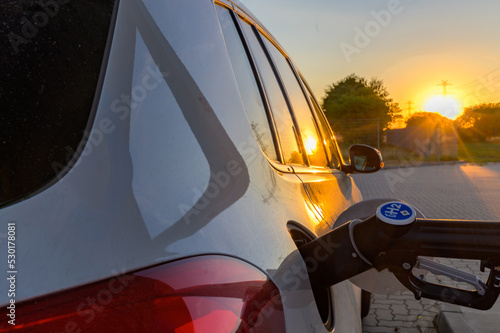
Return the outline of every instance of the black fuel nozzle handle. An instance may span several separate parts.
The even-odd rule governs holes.
[[[427,282],[424,277],[416,277],[411,271],[403,272],[401,271],[394,274],[405,287],[412,291],[416,299],[425,298],[436,300],[477,309],[484,310],[490,309],[495,303],[500,293],[500,273],[492,268],[487,282],[477,281],[481,286],[475,290],[468,290],[442,285]],[[470,282],[463,279],[462,282]]]
[[[416,215],[415,209],[407,204],[400,202],[390,202],[382,205],[377,209],[377,214],[365,220],[353,220],[335,229],[321,237],[300,247],[300,251],[306,263],[312,285],[323,288],[333,285],[377,266],[377,258],[389,248],[395,240],[410,231],[415,221]]]
[[[486,310],[491,307],[498,296],[500,289],[500,222],[417,219],[415,209],[404,202],[388,202],[379,207],[375,215],[365,220],[354,220],[303,246],[299,249],[306,263],[311,283],[316,288],[325,288],[361,273],[373,267],[380,271],[387,268],[394,274],[403,285],[413,292],[416,298],[423,297]],[[487,282],[482,284],[476,283],[480,290],[471,291],[433,284],[425,281],[422,277],[417,277],[412,273],[412,269],[422,264],[421,256],[456,258],[481,260],[490,270],[490,276]],[[458,278],[467,279],[459,274]]]
[[[441,220],[417,219],[411,229],[401,237],[393,240],[384,255],[380,255],[377,262],[380,266],[389,268],[403,285],[413,292],[417,299],[422,297],[432,299],[483,310],[491,309],[500,294],[500,222],[493,222],[454,220]],[[424,256],[481,260],[481,266],[491,269],[487,282],[474,280],[475,276],[461,272],[456,273],[449,271],[446,275],[475,286],[475,290],[467,290],[430,283],[420,276],[415,276],[412,272],[413,267],[422,267],[430,271],[434,268],[440,270],[440,265],[427,262]]]

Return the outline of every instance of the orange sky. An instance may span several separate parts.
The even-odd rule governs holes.
[[[431,98],[442,93],[443,88],[437,85],[446,80],[453,85],[448,87],[449,98],[457,100],[463,106],[486,102],[500,102],[500,45],[498,41],[500,2],[493,0],[466,1],[462,0],[421,1],[401,0],[364,0],[352,1],[318,0],[307,2],[296,0],[241,0],[279,41],[295,62],[313,89],[317,98],[321,100],[328,85],[352,73],[367,78],[376,77],[383,80],[393,99],[400,104],[406,116],[409,101],[413,102],[413,111],[425,109],[426,102]]]

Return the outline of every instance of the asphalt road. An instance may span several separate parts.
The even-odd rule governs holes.
[[[392,198],[404,200],[418,208],[427,218],[448,219],[485,220],[500,221],[500,164],[496,163],[482,166],[463,164],[428,166],[411,166],[403,168],[382,170],[374,174],[352,175],[365,199],[378,198]],[[442,302],[427,300],[416,301],[412,294],[407,292],[397,295],[388,296],[382,295],[373,295],[370,314],[363,320],[363,332],[409,332],[432,333],[437,332],[433,321],[441,309]],[[479,265],[478,261],[448,259],[438,259],[442,263],[484,277],[479,270]],[[447,281],[440,277],[429,277],[437,282],[446,283],[455,286],[455,282]]]

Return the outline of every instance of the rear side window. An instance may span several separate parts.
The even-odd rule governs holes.
[[[306,87],[306,93],[309,99],[310,103],[313,107],[315,113],[318,120],[318,124],[323,137],[325,147],[326,147],[327,154],[330,158],[330,163],[333,168],[340,168],[340,164],[339,160],[337,156],[338,150],[336,146],[334,138],[325,116],[323,112],[320,108],[307,85],[304,81],[302,81],[304,86]]]
[[[320,136],[312,113],[307,100],[294,72],[293,71],[288,61],[280,51],[265,37],[261,36],[262,40],[264,40],[267,48],[271,54],[283,82],[297,122],[305,151],[311,166],[328,167],[328,162],[323,144]]]
[[[242,22],[242,26],[259,71],[260,76],[263,82],[266,93],[276,124],[283,157],[286,164],[292,164],[305,165],[299,145],[297,141],[297,132],[292,117],[281,88],[279,82],[266,54],[252,27],[247,22]]]
[[[15,1],[0,0],[0,83],[0,173],[0,206],[32,193],[55,178],[66,166],[83,145],[79,145],[85,138],[85,131],[91,117],[91,111],[98,81],[113,10],[113,0]]]
[[[217,6],[217,9],[225,41],[232,64],[242,100],[253,132],[264,154],[270,159],[277,162],[279,161],[276,151],[272,134],[269,124],[271,123],[264,106],[262,97],[257,84],[254,73],[231,14],[227,9]]]

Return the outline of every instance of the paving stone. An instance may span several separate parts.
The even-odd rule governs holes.
[[[411,321],[412,319],[416,320],[416,318],[415,316],[411,316],[407,314],[405,315],[397,315],[395,314],[393,318],[393,320],[400,321]]]
[[[435,328],[418,327],[420,333],[440,333],[437,329]],[[443,333],[445,332],[440,332],[442,333]]]
[[[401,328],[397,331],[395,332],[408,333],[422,333],[422,332],[419,328],[415,327],[403,327],[405,328]]]
[[[423,307],[427,307],[434,306],[439,303],[437,302],[439,301],[427,299],[421,298],[423,299],[419,300],[421,303]]]
[[[398,305],[403,305],[404,303],[404,301],[403,300],[389,299],[387,300],[380,300],[376,301],[376,304],[380,304],[395,305],[400,304]]]
[[[376,318],[379,322],[382,320],[384,320],[389,321],[393,319],[393,315],[392,315],[391,311],[387,310],[379,310],[375,312]]]
[[[390,321],[384,320],[380,320],[378,324],[379,324],[379,328],[380,326],[393,327],[400,327],[404,325],[404,322],[402,321],[396,321],[392,320]]]
[[[375,316],[367,316],[367,317],[363,319],[362,324],[363,322],[363,327],[366,326],[376,326],[378,325],[378,321],[376,320]]]
[[[435,326],[433,322],[432,321],[430,322],[420,322],[418,323],[418,327],[427,328],[434,328]]]
[[[391,305],[391,309],[393,314],[396,315],[396,314],[401,315],[409,315],[408,310],[405,305]]]
[[[405,301],[405,304],[409,310],[420,310],[422,309],[422,305],[419,301],[412,299],[414,300],[411,300]]]
[[[388,295],[372,294],[372,298],[375,300],[386,300],[390,297]]]
[[[436,316],[420,316],[416,319],[420,322],[420,321],[427,322],[434,322],[434,320]]]
[[[437,308],[422,310],[424,309],[416,310],[409,310],[409,316],[419,316],[432,314],[436,314],[440,311],[439,307],[435,307]]]
[[[414,299],[414,298],[413,294],[408,294],[410,295],[404,294],[400,295],[392,295],[388,298],[390,299],[393,300],[401,300],[405,301]]]
[[[396,332],[392,327],[392,329],[387,327],[363,327],[363,333],[387,333]]]
[[[413,321],[412,323],[412,321],[408,321],[408,317],[407,320],[404,321],[402,327],[404,327],[405,329],[401,329],[402,331],[406,331],[406,329],[407,328],[417,328],[417,330],[419,326],[417,322]]]

